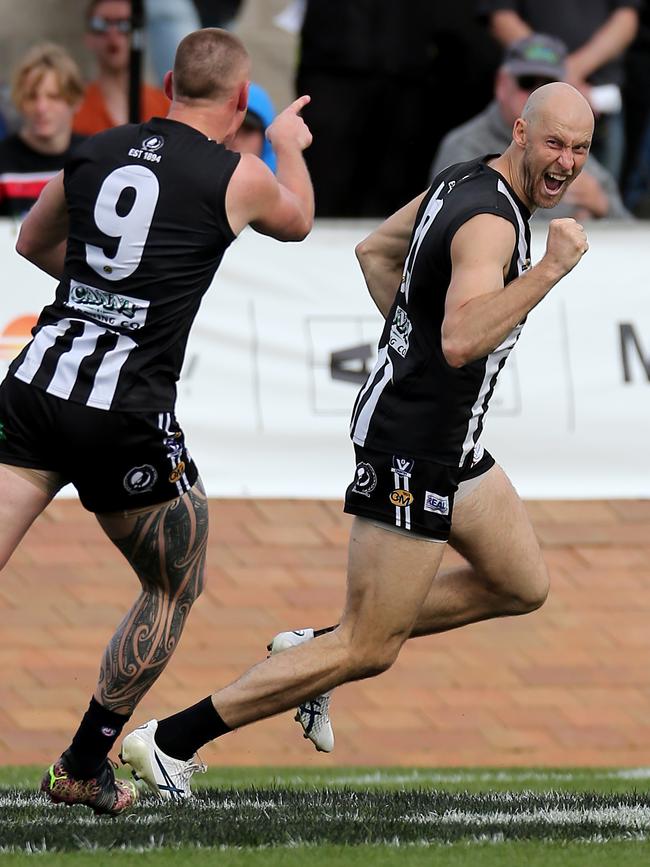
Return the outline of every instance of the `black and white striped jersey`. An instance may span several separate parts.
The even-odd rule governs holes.
[[[96,408],[141,411],[170,411],[175,404],[176,388],[191,325],[225,251],[234,237],[225,213],[225,191],[240,157],[188,125],[169,119],[154,118],[147,123],[121,126],[101,133],[81,144],[65,167],[64,184],[69,216],[69,231],[64,274],[56,292],[55,302],[43,309],[30,342],[9,369],[19,379],[56,396]]]
[[[447,291],[451,280],[451,241],[460,226],[477,214],[488,213],[500,216],[514,225],[516,237],[506,283],[516,279],[530,264],[529,212],[500,174],[486,165],[485,158],[448,167],[436,177],[417,214],[406,260],[402,283],[387,318],[379,344],[377,361],[354,404],[350,434],[356,444],[379,450],[432,460],[448,466],[462,466],[478,442],[497,377],[519,336],[523,323],[518,324],[500,345],[486,357],[456,369],[447,363],[442,350],[441,332]]]

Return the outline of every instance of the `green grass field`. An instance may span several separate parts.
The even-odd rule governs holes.
[[[323,867],[330,864],[408,865],[478,865],[508,867],[601,867],[638,867],[650,862],[650,770],[535,770],[335,769],[328,773],[309,769],[217,769],[199,778],[196,799],[181,805],[158,802],[145,794],[137,808],[116,820],[94,816],[88,809],[49,805],[35,790],[42,769],[8,768],[0,770],[0,864],[8,866],[39,863],[58,865],[122,865],[205,865],[265,867]]]

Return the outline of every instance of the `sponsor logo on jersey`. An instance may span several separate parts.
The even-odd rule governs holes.
[[[116,735],[118,731],[114,728],[113,728],[106,726],[101,728],[101,732],[104,736],[108,737],[112,737]]]
[[[138,330],[145,325],[150,302],[97,288],[71,280],[68,300],[65,302],[68,307],[82,311],[90,317],[106,325],[132,330]]]
[[[369,497],[376,487],[377,483],[377,475],[373,467],[368,462],[361,462],[357,464],[355,472],[355,481],[352,490],[353,493],[357,493]]]
[[[128,471],[123,480],[123,485],[128,494],[137,494],[151,491],[158,477],[157,471],[151,464],[145,464],[147,465],[137,466]]]
[[[401,357],[405,357],[409,348],[409,336],[412,329],[412,325],[406,312],[399,305],[396,309],[390,333],[389,344]]]
[[[414,459],[408,459],[396,456],[393,456],[392,461],[392,468],[394,472],[403,477],[410,478],[414,467]]]
[[[169,477],[169,481],[172,483],[176,483],[180,480],[184,473],[186,468],[184,461],[180,461],[177,465],[173,470]]]
[[[442,515],[449,515],[449,496],[442,496],[436,493],[425,491],[425,497],[424,510],[430,512]]]
[[[391,492],[389,496],[390,502],[395,506],[403,508],[410,506],[414,499],[413,494],[407,490],[401,489],[396,489]]]
[[[164,138],[159,135],[154,135],[145,139],[142,143],[142,148],[148,151],[156,151],[162,148],[164,144]]]

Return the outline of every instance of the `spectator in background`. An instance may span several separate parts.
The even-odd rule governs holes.
[[[128,121],[128,91],[130,56],[131,12],[131,0],[91,0],[86,11],[86,44],[95,57],[98,68],[98,77],[87,86],[84,99],[74,119],[74,132],[91,135]],[[141,120],[147,120],[154,116],[166,116],[170,104],[162,91],[143,83],[141,93]]]
[[[147,45],[150,50],[152,64],[159,83],[162,83],[166,72],[172,68],[177,46],[185,36],[201,27],[198,13],[193,0],[145,0],[145,14],[147,41]]]
[[[230,28],[233,24],[242,4],[242,0],[194,0],[201,22],[203,28],[209,27]]]
[[[541,34],[534,34],[513,44],[508,50],[496,76],[493,100],[483,112],[448,133],[442,141],[435,157],[431,172],[432,178],[449,165],[466,161],[488,154],[503,153],[511,141],[513,124],[522,111],[531,91],[544,84],[565,78],[566,47],[561,41]],[[551,211],[540,209],[537,213],[542,220],[570,216],[580,220],[591,218],[625,218],[630,216],[624,206],[614,177],[590,154],[581,175],[574,181],[559,204]]]
[[[313,97],[303,116],[313,133],[313,144],[305,155],[314,185],[318,216],[353,217],[378,217],[393,212],[424,189],[430,159],[429,126],[434,120],[436,101],[433,74],[435,3],[425,0],[396,3],[392,0],[308,0],[301,32],[300,63],[297,76],[297,91]]]
[[[635,41],[626,55],[626,85],[624,95],[626,115],[626,155],[623,185],[626,205],[639,217],[650,218],[650,3],[647,2],[641,11],[639,32]]]
[[[623,54],[634,39],[638,28],[638,12],[644,0],[478,0],[479,13],[488,20],[492,35],[505,47],[535,32],[548,33],[561,39],[568,47],[566,80],[580,90],[588,99],[597,117],[597,123],[592,152],[618,181],[621,175],[625,144],[621,89],[624,77]]]
[[[0,143],[0,216],[23,216],[37,199],[42,189],[62,168],[71,150],[82,137],[72,134],[72,119],[83,94],[83,83],[81,74],[75,62],[62,47],[51,43],[43,43],[33,47],[24,57],[15,70],[13,75],[12,98],[22,118],[20,130]]]
[[[258,84],[251,82],[249,88],[247,112],[240,128],[230,143],[231,150],[241,153],[253,153],[262,159],[271,170],[275,172],[276,166],[276,158],[271,144],[266,137],[266,130],[275,117],[275,111],[271,99],[265,90]]]

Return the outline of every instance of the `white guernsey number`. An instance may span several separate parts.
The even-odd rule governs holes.
[[[141,261],[159,195],[159,183],[157,177],[149,168],[139,165],[128,165],[116,169],[107,176],[100,189],[94,209],[94,216],[97,227],[107,236],[120,239],[114,257],[108,257],[103,248],[86,243],[86,256],[89,266],[97,273],[109,281],[120,281],[134,273]],[[134,199],[129,212],[121,216],[116,209],[121,196],[127,188],[134,190]]]

